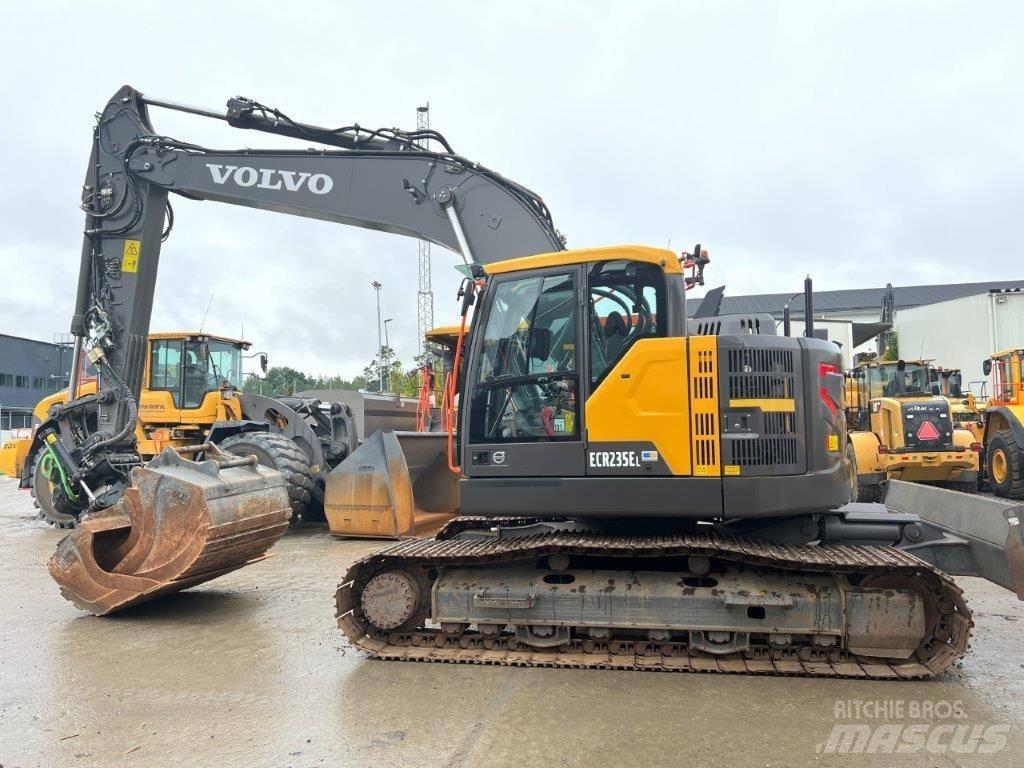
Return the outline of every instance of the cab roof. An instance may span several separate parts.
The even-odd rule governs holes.
[[[202,338],[210,340],[221,341],[240,346],[246,349],[250,347],[252,342],[219,335],[210,333],[193,331],[170,331],[166,332],[154,332],[149,334],[149,340],[167,340],[191,338]]]
[[[875,359],[860,362],[854,367],[879,367],[896,366],[902,363],[906,365],[930,365],[933,361],[929,359],[895,360],[879,360]]]
[[[450,341],[459,336],[460,325],[447,325],[445,326],[439,326],[429,330],[425,334],[426,340],[437,342]],[[471,325],[467,322],[465,331],[468,333]]]
[[[530,270],[612,260],[627,260],[654,264],[661,267],[668,274],[682,274],[678,256],[670,250],[639,245],[619,245],[615,246],[568,250],[511,259],[487,264],[483,267],[486,274],[499,274],[524,270]]]

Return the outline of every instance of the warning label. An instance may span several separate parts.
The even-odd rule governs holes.
[[[141,244],[140,240],[129,239],[124,241],[123,253],[121,265],[121,272],[136,273],[138,267]]]

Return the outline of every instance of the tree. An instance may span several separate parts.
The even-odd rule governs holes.
[[[350,379],[339,376],[312,376],[286,366],[272,366],[263,378],[250,377],[245,383],[244,391],[271,397],[287,396],[307,390],[326,390],[335,389],[374,392],[380,392],[381,357],[377,357],[364,368],[363,374]],[[385,363],[384,372],[384,391],[405,396],[416,396],[420,385],[420,376],[418,368],[406,371],[391,348],[386,347],[382,350]]]
[[[899,359],[898,336],[897,331],[892,331],[889,335],[882,359],[888,361],[895,361]]]
[[[244,390],[251,393],[261,393],[266,396],[273,397],[292,394],[307,389],[311,388],[312,381],[307,375],[287,366],[275,366],[270,368],[264,378],[258,379],[251,377],[245,384]]]

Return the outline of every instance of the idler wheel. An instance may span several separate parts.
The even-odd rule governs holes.
[[[415,579],[408,574],[401,571],[394,570],[377,574],[368,581],[361,594],[360,601],[363,614],[374,627],[385,631],[395,629],[415,619],[420,597],[420,588]]]

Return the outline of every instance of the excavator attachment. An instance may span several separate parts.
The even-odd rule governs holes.
[[[325,511],[331,533],[337,536],[387,538],[399,538],[424,535],[435,531],[457,515],[459,506],[458,477],[447,468],[446,433],[403,432],[381,430],[368,437],[362,445],[328,475],[325,494]]]
[[[132,483],[117,504],[84,519],[60,542],[47,567],[66,598],[83,610],[102,616],[196,585],[268,557],[266,552],[287,529],[291,511],[283,474],[258,465],[254,457],[236,458],[204,444],[205,461],[190,462],[168,448],[144,466],[132,470]]]

